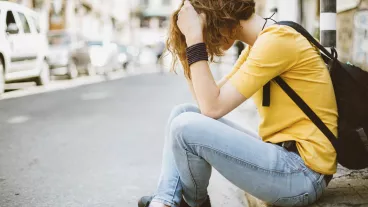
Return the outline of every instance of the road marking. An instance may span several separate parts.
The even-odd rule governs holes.
[[[66,80],[54,81],[49,84],[45,86],[35,86],[27,88],[21,90],[17,90],[10,92],[9,92],[2,94],[0,99],[9,99],[14,98],[31,95],[60,90],[76,87],[83,85],[96,83],[104,81],[104,78],[100,76],[96,76],[94,77],[83,77],[73,80]]]
[[[98,100],[105,99],[110,96],[110,94],[106,92],[93,92],[91,93],[86,93],[81,95],[81,99],[86,101],[91,100]]]
[[[43,93],[60,90],[63,90],[80,86],[92,84],[106,81],[110,80],[114,80],[123,78],[127,76],[125,73],[118,72],[114,72],[110,74],[108,74],[109,78],[110,79],[106,79],[106,76],[101,75],[100,77],[99,75],[93,76],[84,76],[71,80],[61,80],[53,81],[49,84],[45,86],[32,86],[29,84],[27,85],[31,87],[28,87],[20,90],[16,90],[9,92],[7,92],[1,95],[0,100],[16,98],[26,96]]]
[[[6,121],[10,124],[19,124],[27,122],[29,119],[30,121],[30,117],[26,116],[16,116],[12,117]]]
[[[119,71],[115,71],[104,75],[88,76],[84,76],[71,80],[58,80],[50,82],[47,86],[36,86],[32,83],[16,84],[21,86],[22,90],[16,90],[9,92],[7,92],[1,95],[0,100],[16,98],[26,96],[55,91],[59,90],[63,90],[80,86],[85,85],[93,84],[107,81],[121,79],[127,77],[135,76],[143,74],[158,73],[158,70],[149,71],[135,70],[137,71],[127,72],[121,70]],[[7,88],[12,85],[7,84]]]

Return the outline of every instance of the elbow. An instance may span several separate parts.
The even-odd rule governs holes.
[[[222,117],[223,115],[220,110],[213,108],[209,108],[203,107],[205,108],[201,109],[201,114],[205,115],[206,116],[214,119],[218,119]]]

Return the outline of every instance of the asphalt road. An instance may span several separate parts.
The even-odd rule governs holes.
[[[57,91],[10,99],[0,100],[0,207],[7,207],[39,207],[50,206],[54,207],[79,206],[119,206],[123,207],[136,206],[136,202],[139,196],[151,194],[155,188],[159,173],[159,168],[163,143],[163,130],[171,108],[177,104],[191,100],[184,78],[171,75],[148,74]]]

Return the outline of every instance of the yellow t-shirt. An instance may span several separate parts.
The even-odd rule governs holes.
[[[331,143],[313,123],[274,81],[271,82],[271,102],[270,107],[263,107],[262,102],[263,86],[273,78],[280,75],[314,111],[334,134],[337,135],[337,121],[338,117],[336,100],[331,79],[325,64],[321,58],[318,51],[300,34],[290,27],[279,25],[272,25],[261,32],[253,47],[247,47],[239,58],[232,71],[227,77],[233,86],[242,94],[247,98],[253,97],[257,106],[261,119],[259,129],[259,134],[265,142],[277,143],[290,140],[295,140],[300,154],[306,165],[313,170],[323,174],[335,174],[337,165],[336,158],[336,153]]]

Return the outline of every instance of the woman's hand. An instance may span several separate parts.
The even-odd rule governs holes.
[[[178,19],[177,24],[180,30],[186,38],[186,42],[188,47],[195,44],[203,42],[203,31],[205,23],[205,15],[203,14],[198,14],[195,10],[194,8],[188,0],[185,0],[184,4],[179,13],[178,14]]]

